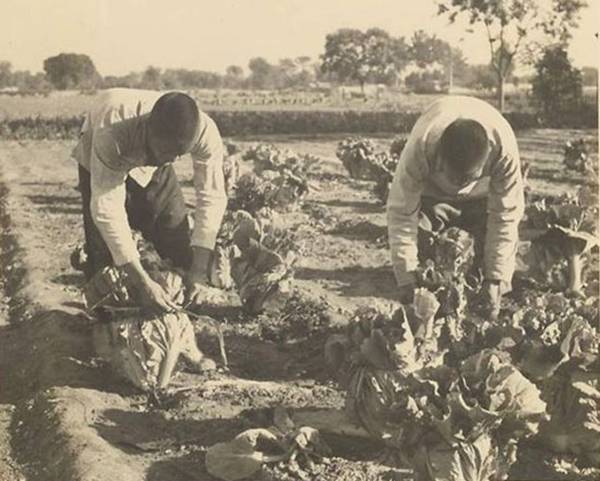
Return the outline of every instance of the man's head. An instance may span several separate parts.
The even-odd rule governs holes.
[[[452,182],[459,185],[464,185],[480,176],[481,170],[490,152],[490,145],[487,133],[484,127],[476,121],[468,119],[456,119],[443,132],[440,142],[440,150],[445,169]]]
[[[148,162],[152,165],[161,165],[174,161],[177,156],[185,154],[191,150],[197,140],[199,131],[199,112],[195,101],[189,96],[183,93],[171,92],[161,96],[154,105],[148,119],[147,132]]]

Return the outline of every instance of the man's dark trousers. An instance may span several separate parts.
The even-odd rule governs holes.
[[[190,227],[185,202],[181,188],[172,165],[167,164],[157,168],[147,186],[143,188],[128,176],[126,182],[126,209],[130,227],[140,231],[145,239],[153,244],[161,258],[171,260],[176,267],[188,268],[191,263],[192,253],[190,242]],[[85,240],[85,247],[87,258],[85,274],[88,279],[105,267],[113,264],[113,259],[107,246],[92,218],[90,207],[91,192],[90,173],[80,165],[79,170],[79,188],[82,196]]]

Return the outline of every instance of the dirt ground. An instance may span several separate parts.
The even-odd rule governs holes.
[[[131,480],[164,481],[213,480],[204,467],[205,449],[265,420],[265,410],[276,406],[297,407],[342,407],[343,397],[328,378],[322,358],[323,331],[304,341],[277,343],[259,339],[257,322],[232,314],[224,325],[231,369],[206,376],[183,372],[176,380],[176,386],[194,386],[168,398],[158,405],[119,380],[96,356],[92,341],[97,324],[85,314],[80,289],[84,277],[70,267],[69,256],[74,246],[82,240],[81,209],[74,161],[69,158],[72,142],[0,142],[0,206],[2,278],[0,282],[0,480]],[[309,196],[302,210],[285,216],[286,226],[299,232],[307,241],[307,253],[296,272],[297,286],[312,296],[325,298],[337,323],[343,324],[357,306],[396,297],[395,286],[385,242],[385,211],[370,192],[371,183],[348,180],[335,156],[336,144],[343,136],[305,139],[292,137],[231,139],[244,148],[257,141],[266,141],[304,153],[318,155],[323,161],[317,187]],[[523,160],[530,163],[532,191],[552,195],[574,190],[590,180],[576,174],[566,175],[561,165],[563,142],[581,136],[596,139],[597,131],[535,130],[518,135]],[[317,479],[334,480],[409,479],[410,472],[378,462],[383,447],[362,441],[331,437],[326,439],[334,450],[333,462],[323,467]],[[183,160],[177,167],[188,202],[193,203],[190,162]],[[198,346],[217,359],[216,340],[198,325]],[[277,470],[265,470],[260,479],[294,479]],[[392,139],[380,138],[375,140],[383,150]]]

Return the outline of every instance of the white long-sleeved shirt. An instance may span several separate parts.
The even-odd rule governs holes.
[[[79,142],[73,152],[73,156],[91,175],[91,197],[90,206],[93,219],[108,247],[116,265],[122,265],[137,259],[139,255],[128,222],[125,207],[126,192],[125,181],[128,175],[143,187],[148,186],[156,167],[146,165],[146,120],[155,102],[161,96],[162,92],[130,89],[110,89],[99,93],[96,105],[86,115]],[[196,196],[195,220],[191,240],[192,246],[200,246],[213,250],[228,198],[225,193],[223,173],[223,143],[216,124],[204,113],[200,112],[201,133],[198,142],[190,152],[193,164],[193,176]]]
[[[422,195],[443,201],[454,201],[487,197],[487,230],[484,248],[484,278],[509,283],[514,272],[518,237],[518,225],[524,211],[524,196],[519,154],[515,136],[509,124],[497,110],[483,100],[462,96],[449,96],[435,102],[426,109],[413,128],[400,158],[390,190],[387,205],[388,230],[393,266],[398,285],[402,286],[414,281],[410,273],[418,267],[417,248],[418,220]],[[445,174],[440,148],[441,135],[449,124],[459,118],[477,120],[486,130],[492,147],[478,179],[462,187],[454,185]]]

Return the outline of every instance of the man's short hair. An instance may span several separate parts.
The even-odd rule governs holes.
[[[192,143],[196,138],[199,127],[199,111],[196,102],[189,95],[178,92],[171,92],[163,95],[156,101],[151,111],[149,119],[149,127],[151,135],[155,136],[173,146],[173,149],[181,155],[185,153],[192,147]]]
[[[456,172],[465,173],[469,173],[481,166],[484,155],[488,147],[488,136],[486,130],[479,122],[469,119],[458,119],[449,124],[441,136],[440,143],[441,155],[448,164],[450,168]]]

